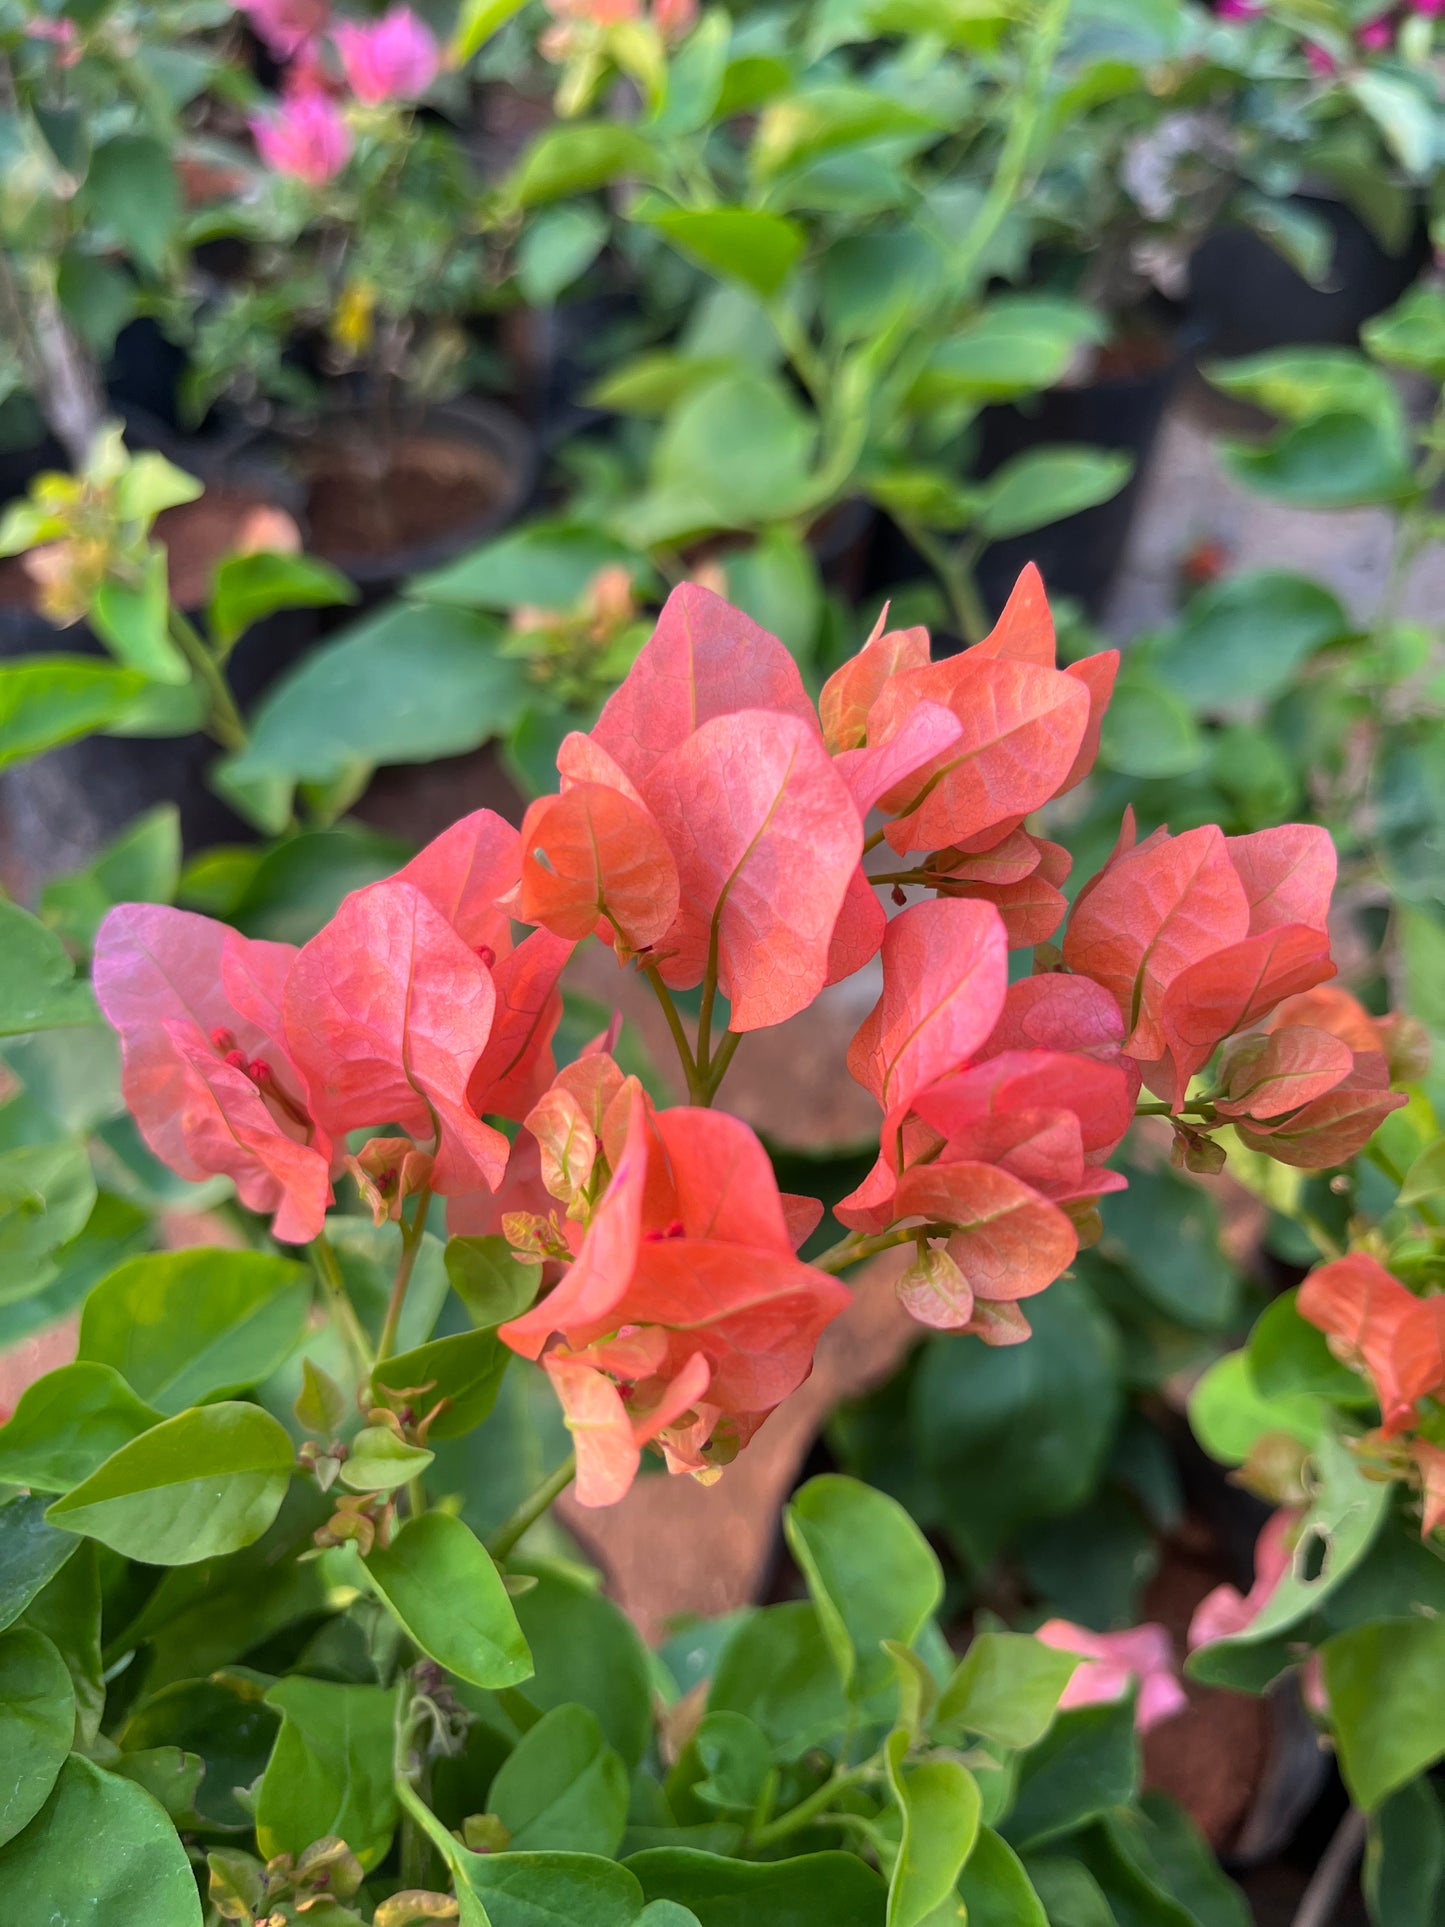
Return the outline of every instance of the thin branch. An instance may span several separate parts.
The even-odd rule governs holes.
[[[1366,1829],[1365,1815],[1351,1806],[1344,1816],[1329,1843],[1306,1889],[1292,1922],[1292,1927],[1329,1927],[1339,1905],[1347,1882],[1364,1848]]]
[[[495,1560],[503,1560],[530,1528],[550,1507],[573,1480],[577,1469],[575,1454],[569,1454],[517,1508],[496,1532],[487,1540],[487,1550]]]

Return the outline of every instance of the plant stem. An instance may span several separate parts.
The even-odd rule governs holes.
[[[914,1241],[921,1236],[946,1236],[951,1226],[914,1225],[866,1237],[853,1233],[814,1259],[808,1261],[813,1268],[834,1275],[885,1250]]]
[[[742,1040],[742,1032],[727,1031],[716,1054],[712,1059],[707,1076],[706,1092],[703,1100],[706,1105],[711,1104],[736,1051]]]
[[[248,732],[225,677],[203,637],[181,610],[172,607],[169,618],[170,633],[206,691],[210,705],[209,728],[225,749],[233,751],[243,748],[248,740]]]
[[[886,835],[886,828],[880,828],[868,836],[864,841],[862,853],[866,855],[881,844],[884,840]]]
[[[1306,1889],[1292,1922],[1292,1927],[1328,1927],[1336,1912],[1345,1885],[1364,1847],[1366,1828],[1365,1816],[1353,1807],[1347,1811],[1331,1839]]]
[[[992,625],[965,557],[940,538],[915,523],[901,524],[904,536],[934,571],[945,591],[953,620],[964,640],[971,644],[982,640],[989,632]]]
[[[1162,1100],[1156,1101],[1150,1100],[1136,1105],[1135,1116],[1179,1116],[1192,1115],[1213,1121],[1215,1116],[1213,1103],[1204,1100],[1183,1103],[1177,1106]]]
[[[311,1243],[310,1250],[314,1266],[331,1302],[331,1307],[352,1354],[359,1381],[369,1378],[374,1361],[369,1341],[348,1294],[335,1252],[323,1232]]]
[[[381,1363],[390,1356],[394,1348],[407,1290],[425,1232],[427,1212],[431,1195],[429,1187],[419,1191],[412,1221],[402,1223],[402,1249],[376,1352],[376,1362]]]
[[[752,1834],[750,1844],[754,1847],[769,1845],[800,1830],[812,1822],[822,1813],[841,1790],[872,1774],[875,1765],[871,1760],[847,1769],[837,1770],[809,1796],[777,1819],[759,1828]]]
[[[517,1508],[496,1532],[487,1540],[487,1550],[496,1561],[504,1559],[529,1529],[550,1507],[573,1480],[577,1470],[575,1453],[570,1453]]]
[[[711,1067],[712,1019],[718,981],[720,938],[720,917],[725,894],[713,915],[699,1010],[696,1052],[697,1088],[693,1093],[695,1101],[706,1103],[710,1100],[705,1096]]]
[[[698,1069],[678,1010],[655,965],[647,964],[643,966],[643,973],[651,986],[667,1020],[687,1082],[690,1095],[694,1093],[698,1076]]]

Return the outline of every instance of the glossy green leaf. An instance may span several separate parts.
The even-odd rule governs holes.
[[[283,1427],[261,1408],[241,1403],[222,1403],[188,1411],[166,1421],[120,1449],[80,1485],[50,1507],[47,1518],[68,1531],[95,1538],[125,1556],[156,1565],[183,1565],[239,1549],[257,1539],[276,1516],[293,1469],[294,1451]]]
[[[640,1883],[646,1900],[671,1899],[690,1909],[702,1927],[883,1927],[886,1903],[883,1882],[859,1859],[846,1853],[824,1852],[762,1864],[745,1862],[687,1849],[660,1848],[633,1855],[625,1864]]]
[[[449,1404],[431,1424],[427,1436],[432,1440],[459,1437],[481,1423],[493,1409],[511,1354],[491,1330],[478,1330],[441,1338],[406,1353],[396,1354],[374,1369],[371,1382],[398,1390],[413,1388],[420,1394],[412,1403],[421,1414],[443,1399]]]
[[[1009,1845],[996,1833],[984,1827],[960,1877],[956,1891],[966,1910],[968,1927],[1050,1927],[1050,1923],[1022,1863]]]
[[[1016,1799],[999,1830],[1018,1851],[1026,1851],[1061,1836],[1115,1806],[1128,1804],[1137,1796],[1141,1764],[1131,1694],[1117,1702],[1069,1709],[1059,1714],[1043,1741],[1021,1757]]]
[[[169,1416],[217,1395],[237,1392],[262,1382],[292,1353],[305,1327],[312,1290],[307,1270],[294,1261],[254,1251],[199,1247],[178,1252],[149,1254],[128,1261],[100,1283],[86,1300],[80,1327],[79,1358],[115,1367],[138,1394]]]
[[[465,65],[484,44],[521,9],[525,0],[463,0],[450,49],[451,56],[457,65]]]
[[[41,895],[40,909],[45,922],[77,950],[89,952],[99,923],[110,907],[121,902],[169,903],[173,901],[179,878],[181,850],[179,811],[169,802],[139,816],[86,867],[48,882]]]
[[[627,512],[626,530],[644,546],[712,528],[747,527],[799,513],[812,497],[811,468],[818,428],[781,381],[774,376],[748,372],[721,376],[691,389],[663,424],[652,450],[649,496]]]
[[[994,297],[945,339],[931,356],[912,395],[913,402],[925,405],[955,398],[978,402],[1005,400],[1053,386],[1064,376],[1081,347],[1100,340],[1105,329],[1095,311],[1079,302],[1056,297],[1020,294]]]
[[[69,1672],[53,1644],[41,1634],[28,1628],[13,1628],[0,1635],[0,1847],[20,1832],[43,1806],[70,1751],[75,1732],[75,1705]]]
[[[1387,424],[1399,420],[1399,400],[1387,378],[1354,348],[1298,344],[1211,366],[1208,370],[1209,381],[1229,395],[1251,403],[1291,423],[1306,422],[1326,414],[1340,412],[1372,416]]]
[[[703,209],[677,209],[648,216],[649,224],[659,230],[681,253],[710,271],[739,282],[766,298],[777,293],[801,255],[807,238],[800,224],[788,217],[755,208],[719,207]]]
[[[483,1927],[484,1919],[492,1927],[634,1927],[643,1904],[637,1881],[626,1868],[602,1857],[580,1853],[508,1852],[484,1855],[457,1853],[458,1890],[462,1897],[461,1927]],[[467,1893],[486,1910],[468,1912]]]
[[[1372,1921],[1379,1927],[1436,1927],[1445,1893],[1445,1814],[1431,1780],[1423,1777],[1400,1788],[1383,1802],[1372,1818],[1366,1853],[1363,1883]]]
[[[782,1759],[794,1759],[845,1730],[853,1716],[843,1690],[835,1652],[817,1609],[811,1602],[793,1601],[755,1611],[740,1622],[723,1648],[713,1676],[708,1702],[710,1711],[732,1711],[746,1716],[764,1732]]]
[[[1118,1921],[1094,1875],[1078,1861],[1062,1853],[1030,1855],[1025,1863],[1027,1875],[1046,1910],[1050,1927],[1118,1927]],[[1173,1918],[1159,1927],[1179,1927]]]
[[[634,128],[615,120],[554,125],[542,133],[521,159],[505,190],[518,207],[532,207],[606,186],[625,175],[648,180],[659,164],[651,143]]]
[[[104,1710],[107,1693],[101,1647],[102,1599],[98,1548],[92,1543],[83,1543],[28,1605],[18,1624],[43,1635],[59,1654],[67,1670],[72,1691],[74,1743],[79,1750],[93,1746]]]
[[[418,577],[409,586],[409,593],[434,602],[505,613],[522,604],[568,610],[577,604],[600,569],[617,564],[641,566],[641,558],[611,537],[589,524],[546,520],[525,523],[487,542],[443,568]]]
[[[160,1422],[162,1414],[143,1403],[114,1368],[96,1363],[76,1362],[44,1375],[25,1389],[8,1422],[0,1428],[0,1481],[55,1493],[64,1492],[85,1479],[119,1448]]]
[[[0,903],[0,1036],[12,1036],[42,1030],[95,1024],[100,1016],[89,986],[75,980],[74,965],[58,938],[34,917],[13,903]]]
[[[294,1854],[330,1834],[342,1838],[365,1867],[374,1867],[386,1852],[399,1815],[393,1783],[395,1693],[391,1689],[292,1676],[278,1681],[266,1695],[267,1704],[281,1713],[282,1724],[256,1798],[256,1833],[261,1852],[266,1858],[285,1851]]]
[[[1145,668],[1131,665],[1119,678],[1103,723],[1100,754],[1106,766],[1124,775],[1148,779],[1162,779],[1184,775],[1202,766],[1206,755],[1206,742],[1190,709],[1178,694]]]
[[[119,662],[157,684],[182,687],[191,681],[191,669],[169,632],[170,603],[165,552],[159,547],[152,549],[144,562],[140,582],[133,584],[107,577],[96,591],[88,614],[93,628]]]
[[[1156,674],[1197,709],[1232,712],[1242,705],[1273,698],[1288,687],[1304,662],[1317,651],[1348,636],[1353,624],[1338,598],[1326,587],[1304,576],[1277,570],[1258,570],[1230,576],[1195,595],[1155,662]]]
[[[1406,172],[1417,180],[1425,179],[1435,162],[1438,148],[1437,113],[1433,92],[1417,84],[1412,75],[1388,73],[1367,67],[1352,75],[1345,84],[1379,129],[1389,149]]]
[[[618,1753],[606,1743],[596,1718],[585,1706],[563,1705],[550,1710],[519,1741],[497,1774],[488,1797],[489,1809],[508,1829],[512,1851],[570,1850],[613,1857],[621,1841],[627,1817],[629,1790],[628,1773]]]
[[[116,1737],[125,1751],[174,1747],[203,1758],[207,1769],[196,1797],[199,1812],[212,1825],[229,1828],[249,1827],[250,1815],[236,1795],[259,1779],[270,1757],[281,1722],[280,1713],[267,1703],[264,1677],[216,1672],[210,1678],[175,1681],[146,1696],[130,1715]]]
[[[1062,520],[1112,498],[1127,481],[1134,465],[1131,457],[1121,452],[1080,446],[1061,446],[1036,449],[1009,459],[982,484],[978,529],[991,541],[1022,534]]]
[[[828,1474],[811,1480],[795,1494],[783,1518],[788,1543],[803,1572],[845,1686],[862,1698],[892,1677],[893,1662],[881,1645],[885,1639],[911,1645],[941,1600],[944,1581],[938,1559],[904,1509],[894,1499],[844,1476]]]
[[[1380,360],[1425,374],[1437,381],[1445,380],[1445,299],[1434,283],[1422,282],[1411,288],[1393,308],[1363,323],[1360,336],[1371,355]]]
[[[1388,504],[1405,497],[1412,485],[1396,435],[1374,419],[1358,413],[1331,412],[1289,428],[1265,443],[1226,443],[1220,451],[1226,471],[1246,488],[1296,507],[1326,509]]]
[[[376,1547],[363,1563],[370,1582],[418,1645],[448,1671],[483,1688],[511,1687],[530,1677],[533,1661],[497,1567],[464,1522],[437,1510],[407,1521],[387,1548]]]
[[[1356,1804],[1368,1812],[1445,1755],[1445,1620],[1424,1619],[1362,1626],[1329,1640],[1322,1649],[1324,1679],[1343,1778]]]
[[[434,1454],[407,1441],[387,1425],[378,1424],[364,1427],[350,1443],[340,1476],[343,1483],[357,1492],[391,1492],[421,1475],[433,1461]]]
[[[1198,1381],[1189,1397],[1190,1424],[1198,1441],[1213,1458],[1227,1465],[1243,1464],[1260,1438],[1283,1433],[1310,1447],[1321,1438],[1326,1419],[1324,1404],[1316,1394],[1292,1390],[1266,1395],[1255,1380],[1248,1352],[1235,1352],[1217,1361]]]
[[[1003,1631],[977,1633],[940,1694],[933,1721],[940,1728],[957,1727],[1009,1748],[1027,1748],[1037,1743],[1051,1726],[1061,1697],[1078,1664],[1077,1657],[1048,1646],[1027,1635]]]
[[[502,1236],[456,1237],[449,1239],[444,1252],[448,1280],[465,1307],[474,1326],[481,1330],[491,1330],[529,1308],[540,1289],[540,1267],[519,1264]]]
[[[1332,1355],[1324,1333],[1301,1317],[1297,1309],[1298,1290],[1283,1293],[1266,1307],[1251,1331],[1245,1351],[1249,1378],[1262,1397],[1269,1401],[1301,1395],[1351,1406],[1370,1405],[1374,1398],[1364,1378]]]
[[[146,1927],[202,1927],[201,1901],[186,1852],[170,1820],[149,1793],[73,1754],[63,1765],[51,1795],[32,1822],[0,1851],[0,1894],[5,1895],[5,1927],[57,1927],[57,1923],[96,1923],[96,1927],[144,1922]]]
[[[48,1500],[42,1495],[23,1494],[0,1503],[0,1630],[13,1624],[48,1585],[78,1547],[74,1536],[49,1524],[45,1516]]]
[[[49,1284],[57,1274],[53,1254],[81,1233],[95,1204],[97,1192],[89,1157],[81,1138],[65,1138],[53,1143],[23,1144],[0,1153],[0,1304],[23,1298]]]
[[[886,1744],[885,1756],[891,1789],[903,1816],[898,1855],[890,1877],[886,1917],[887,1927],[919,1927],[948,1898],[978,1836],[981,1808],[978,1786],[965,1766],[954,1760],[935,1758],[907,1767],[908,1734],[895,1730]]]
[[[281,609],[334,606],[356,602],[359,593],[349,579],[321,560],[303,555],[261,551],[225,557],[216,569],[212,594],[207,611],[207,624],[212,640],[227,653],[252,625]]]
[[[837,150],[879,140],[923,140],[938,130],[934,117],[890,98],[881,91],[860,85],[837,84],[812,87],[771,103],[762,114],[753,143],[751,159],[754,172],[761,177],[773,177]]]
[[[535,1676],[520,1690],[532,1704],[542,1711],[573,1701],[588,1707],[597,1717],[604,1734],[631,1771],[640,1762],[652,1736],[652,1674],[650,1658],[631,1621],[612,1601],[565,1569],[509,1560],[509,1568],[534,1573],[538,1583],[512,1601],[535,1668]]]
[[[202,1823],[196,1804],[206,1768],[202,1757],[171,1746],[124,1753],[108,1769],[141,1787],[157,1801],[178,1828],[190,1828]]]
[[[1152,1306],[1174,1322],[1193,1330],[1212,1332],[1237,1327],[1241,1280],[1222,1248],[1219,1213],[1214,1202],[1201,1188],[1166,1166],[1157,1170],[1130,1164],[1128,1190],[1110,1196],[1102,1202],[1103,1235],[1099,1251],[1128,1273]]]

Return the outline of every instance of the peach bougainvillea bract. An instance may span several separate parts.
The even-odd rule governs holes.
[[[818,1338],[849,1298],[834,1273],[891,1244],[915,1248],[898,1293],[920,1323],[1010,1345],[1030,1337],[1022,1302],[1048,1287],[1098,1231],[1097,1201],[1125,1183],[1109,1166],[1146,1086],[1183,1138],[1230,1125],[1251,1149],[1312,1169],[1349,1157],[1403,1097],[1389,1090],[1391,1033],[1334,986],[1326,921],[1336,861],[1325,832],[1295,825],[1230,839],[1212,826],[1137,840],[1130,818],[1106,867],[1065,901],[1068,853],[1038,834],[1033,814],[1088,775],[1118,661],[1111,652],[1060,668],[1042,582],[1028,569],[988,639],[934,664],[926,631],[877,629],[813,702],[785,645],[702,587],[682,585],[591,732],[562,742],[557,792],[530,805],[520,832],[486,810],[462,819],[393,877],[356,891],[303,948],[255,941],[186,911],[127,904],[109,913],[96,944],[95,990],[122,1043],[126,1097],[152,1150],[186,1178],[222,1173],[284,1243],[313,1240],[348,1173],[379,1218],[444,1197],[452,1231],[505,1236],[537,1282],[533,1304],[500,1328],[504,1342],[545,1368],[577,1441],[579,1498],[600,1505],[622,1496],[648,1447],[674,1470],[712,1478],[809,1372]],[[747,1125],[711,1107],[738,1041],[804,1011],[826,986],[871,965],[881,992],[847,1050],[847,1067],[880,1107],[877,1164],[835,1213],[848,1235],[811,1264],[796,1255],[823,1215],[818,1201],[780,1195],[766,1150]],[[559,979],[576,945],[594,937],[663,1004],[692,1102],[670,1109],[618,1068],[614,1030],[558,1070]],[[1358,1277],[1327,1270],[1308,1285],[1300,1307],[1370,1372],[1390,1430],[1406,1425],[1414,1397],[1438,1384],[1439,1334],[1403,1285]],[[702,987],[694,1037],[672,994]],[[1010,951],[1032,946],[1035,970],[1010,982]]]

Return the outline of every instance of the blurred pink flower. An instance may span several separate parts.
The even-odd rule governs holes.
[[[1060,1700],[1061,1708],[1079,1707],[1118,1700],[1133,1683],[1137,1685],[1135,1720],[1141,1734],[1184,1710],[1188,1700],[1176,1675],[1172,1645],[1167,1629],[1155,1622],[1113,1633],[1097,1633],[1062,1619],[1051,1619],[1035,1630],[1035,1638],[1056,1649],[1077,1654],[1083,1659]]]
[[[1217,18],[1235,21],[1247,20],[1257,17],[1263,10],[1261,0],[1219,0],[1215,10]]]
[[[1304,50],[1307,61],[1313,72],[1320,78],[1330,78],[1337,72],[1337,65],[1333,57],[1322,47],[1314,43],[1307,43]]]
[[[262,161],[277,173],[295,177],[316,188],[326,183],[342,170],[351,152],[351,131],[333,102],[317,89],[289,95],[271,114],[254,118],[250,124]]]
[[[430,29],[408,6],[396,5],[377,21],[364,25],[352,22],[338,23],[333,33],[347,81],[357,98],[370,106],[391,100],[419,98],[433,82],[440,67],[440,48]]]
[[[1387,51],[1393,45],[1394,33],[1393,24],[1388,16],[1380,16],[1362,26],[1356,36],[1358,45],[1365,50],[1375,52]]]
[[[1411,10],[1417,14],[1428,17],[1435,17],[1445,10],[1445,0],[1411,0]]]
[[[28,39],[50,42],[58,49],[57,65],[64,70],[74,66],[80,57],[78,30],[73,20],[67,18],[55,19],[36,17],[26,22],[22,31]]]
[[[280,59],[290,59],[326,26],[328,15],[328,0],[237,0],[238,9],[247,15],[253,30],[271,52]]]
[[[697,0],[653,0],[652,19],[663,39],[670,43],[679,42],[689,34],[696,22],[698,11]]]
[[[1227,1584],[1217,1587],[1203,1599],[1195,1610],[1188,1632],[1189,1650],[1244,1632],[1263,1609],[1292,1563],[1290,1537],[1301,1515],[1297,1509],[1282,1508],[1273,1513],[1259,1533],[1254,1550],[1254,1580],[1248,1595],[1242,1595],[1236,1587]]]

